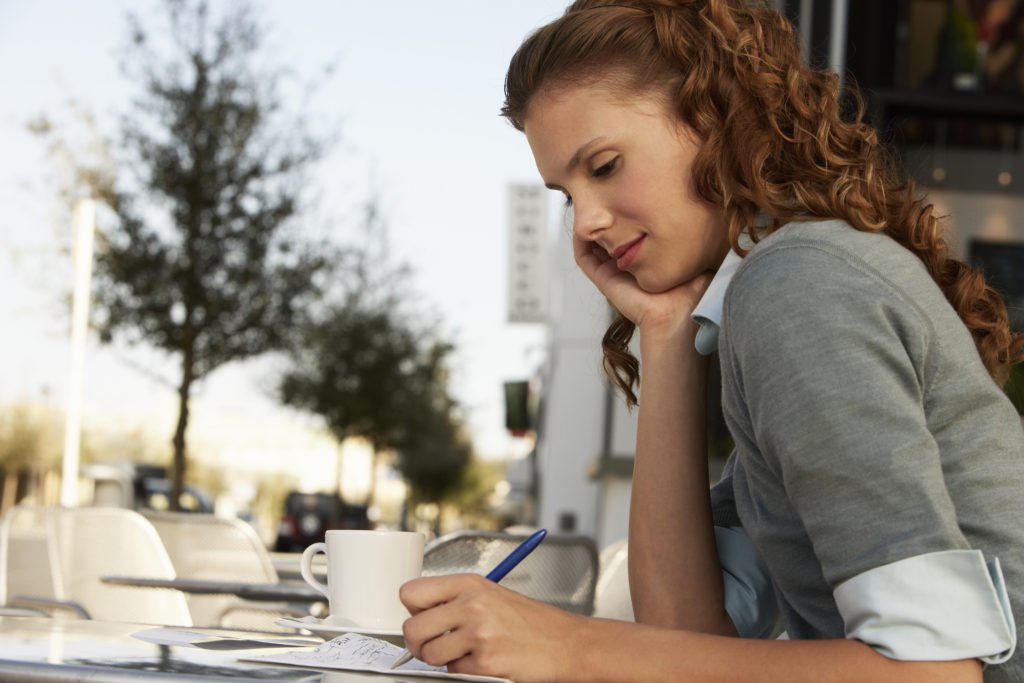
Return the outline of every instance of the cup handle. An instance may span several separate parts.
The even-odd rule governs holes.
[[[303,552],[300,562],[300,572],[303,579],[311,586],[329,599],[328,587],[317,579],[313,573],[311,565],[314,556],[319,552],[326,554],[326,544],[322,542],[311,544]]]

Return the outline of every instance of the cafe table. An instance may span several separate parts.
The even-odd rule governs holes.
[[[145,625],[74,619],[0,616],[0,683],[194,683],[276,681],[311,683],[413,683],[416,679],[386,675],[312,669],[240,661],[240,657],[271,653],[281,649],[268,647],[224,650],[154,644],[135,638],[131,634],[151,627]],[[211,629],[188,629],[216,635],[239,637],[255,637],[255,632]],[[262,637],[281,638],[281,633],[268,634]]]
[[[185,593],[209,595],[217,594],[234,595],[245,600],[303,603],[325,602],[324,595],[307,584],[294,582],[268,583],[258,583],[213,579],[176,578],[166,579],[147,577],[108,575],[100,578],[104,584],[145,588],[161,588],[178,590]]]

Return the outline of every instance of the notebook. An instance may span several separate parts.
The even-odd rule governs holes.
[[[483,683],[513,683],[507,679],[478,675],[448,673],[445,667],[435,667],[414,659],[395,670],[391,669],[391,664],[403,653],[403,649],[385,641],[359,634],[347,633],[324,643],[312,650],[294,650],[241,658],[245,661],[290,665],[323,669],[334,669],[380,673],[399,678],[435,678]]]

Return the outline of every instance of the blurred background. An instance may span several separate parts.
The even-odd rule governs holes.
[[[174,328],[184,321],[185,292],[158,294],[160,274],[130,297],[139,304],[107,335],[98,318],[112,313],[99,299],[100,286],[118,287],[99,256],[124,226],[128,202],[170,249],[184,248],[182,228],[174,225],[174,193],[147,178],[157,165],[130,130],[172,147],[195,135],[219,135],[216,146],[266,164],[244,192],[264,203],[291,201],[290,214],[265,229],[265,239],[328,258],[307,260],[294,279],[318,282],[307,291],[258,293],[244,282],[252,275],[225,264],[223,278],[210,285],[230,298],[291,297],[307,310],[264,314],[258,324],[277,329],[247,350],[199,351],[226,358],[190,385],[185,478],[221,509],[252,514],[269,540],[290,492],[337,493],[353,505],[369,506],[374,522],[396,524],[409,489],[396,469],[393,445],[381,443],[374,472],[370,442],[390,427],[366,425],[366,414],[324,415],[312,397],[283,399],[281,386],[289,369],[304,368],[309,390],[319,370],[288,354],[302,336],[352,313],[336,332],[359,346],[358,333],[382,338],[378,362],[364,361],[350,397],[415,363],[451,402],[451,419],[467,472],[446,496],[465,495],[464,507],[485,511],[503,490],[505,463],[529,452],[531,439],[505,428],[504,382],[528,379],[542,362],[547,335],[541,321],[510,322],[506,300],[508,184],[535,181],[536,173],[525,140],[499,117],[506,62],[529,29],[561,12],[562,2],[529,2],[490,7],[477,2],[312,4],[112,2],[0,3],[0,78],[6,94],[0,107],[0,206],[0,284],[5,327],[0,364],[3,435],[4,507],[25,496],[52,500],[58,488],[70,387],[69,329],[74,272],[73,206],[78,199],[96,196],[94,290],[81,384],[82,464],[129,461],[167,467],[132,478],[173,478],[172,443],[181,408],[182,340],[142,332],[147,324]],[[188,98],[156,93],[162,85],[196,89],[197,53],[208,66],[211,92],[237,79],[236,91],[203,101],[193,120],[169,121],[170,111]],[[212,260],[255,259],[254,248],[212,231],[201,244]],[[246,121],[212,121],[235,107],[242,117],[247,106],[262,118],[248,132],[234,134]],[[209,333],[242,337],[247,322],[235,321]],[[215,66],[221,33],[231,54]],[[275,177],[272,165],[284,159],[295,167]],[[286,260],[268,252],[267,273]],[[352,356],[334,340],[333,353]],[[430,352],[442,355],[431,369]]]
[[[600,338],[609,319],[608,307],[574,269],[560,206],[540,184],[525,140],[498,116],[507,61],[529,31],[561,13],[563,0],[392,2],[304,2],[0,0],[0,486],[0,513],[18,502],[208,511],[250,521],[269,548],[297,551],[331,528],[418,528],[432,535],[467,527],[539,526],[593,537],[600,548],[625,536],[636,421],[600,376]],[[1024,0],[780,0],[776,4],[799,29],[805,58],[863,90],[870,118],[945,216],[953,250],[984,269],[1006,298],[1017,330],[1024,324],[1024,159]],[[731,446],[720,415],[710,415],[712,462],[719,465]],[[1019,371],[1006,390],[1024,408]]]

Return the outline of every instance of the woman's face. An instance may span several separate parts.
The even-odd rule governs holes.
[[[530,104],[523,125],[540,174],[549,188],[563,192],[572,208],[572,228],[576,238],[597,244],[613,258],[619,268],[632,274],[641,288],[652,293],[665,291],[719,266],[728,248],[728,237],[718,208],[695,197],[691,180],[691,166],[700,144],[692,130],[686,126],[655,96],[618,97],[602,85],[584,85],[538,92]]]

